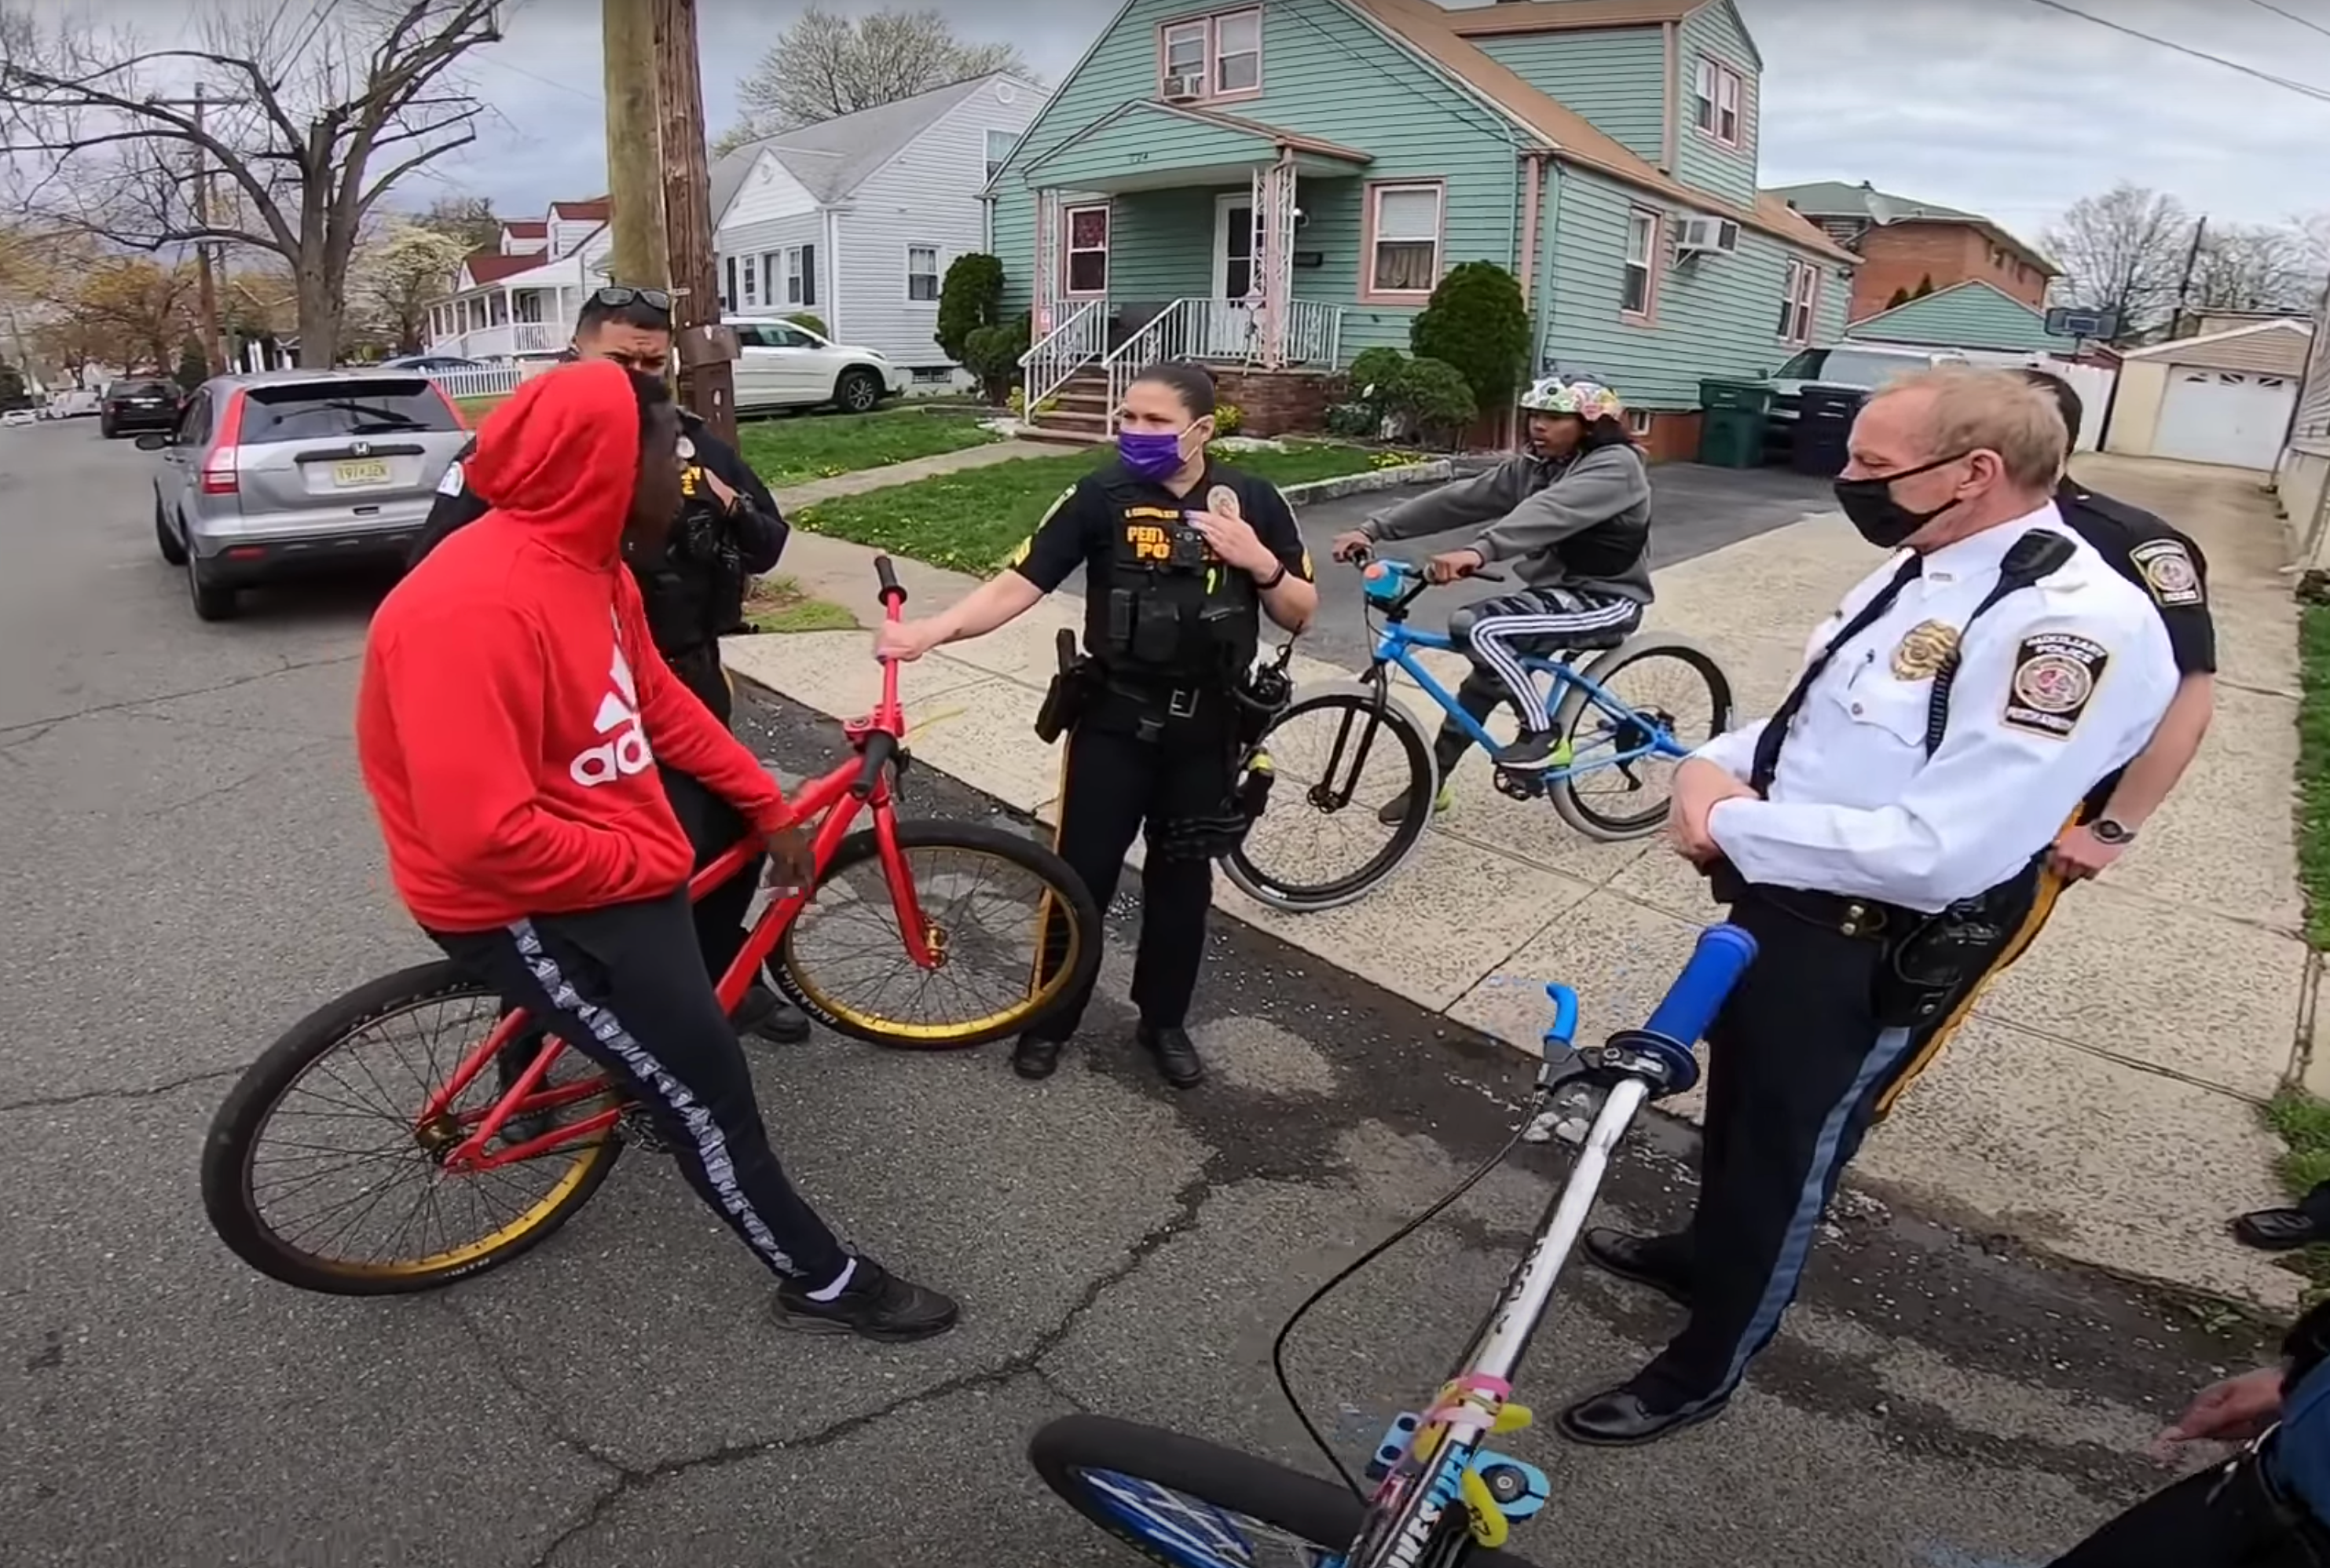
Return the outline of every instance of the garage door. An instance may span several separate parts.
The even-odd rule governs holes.
[[[2153,450],[2159,457],[2265,470],[2274,468],[2288,425],[2297,386],[2293,377],[2176,366],[2172,367]]]

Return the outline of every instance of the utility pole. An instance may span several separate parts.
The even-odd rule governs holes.
[[[2171,326],[2170,338],[2174,340],[2181,336],[2193,287],[2205,241],[2207,218],[2205,213],[2195,222],[2193,240],[2187,254],[2178,291],[2177,304]]]
[[[702,101],[696,0],[654,0],[662,201],[680,368],[680,401],[727,443],[735,441],[733,362],[737,351],[732,335],[722,326],[709,194],[708,161]]]
[[[602,23],[608,172],[612,241],[611,281],[635,287],[664,288],[670,287],[658,101],[658,64],[656,48],[657,0],[602,0]]]
[[[203,344],[210,372],[215,374],[228,368],[225,359],[213,256],[214,241],[202,238],[195,241],[199,307]],[[193,146],[193,201],[197,227],[207,230],[211,223],[211,173],[204,147],[197,140]],[[210,99],[203,83],[197,82],[190,99],[158,98],[149,100],[158,104],[190,109],[193,128],[199,134],[205,129],[207,107],[224,107],[238,100]]]

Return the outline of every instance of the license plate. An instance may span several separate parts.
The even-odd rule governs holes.
[[[336,486],[346,487],[386,483],[392,477],[389,464],[383,458],[337,462],[334,467],[334,482]]]

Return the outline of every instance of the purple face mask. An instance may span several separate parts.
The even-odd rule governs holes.
[[[1169,478],[1181,468],[1183,460],[1179,433],[1122,430],[1117,440],[1120,456],[1126,468],[1136,477],[1152,481]]]

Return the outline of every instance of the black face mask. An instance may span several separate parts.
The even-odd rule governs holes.
[[[1865,540],[1882,550],[1895,550],[1923,527],[1958,504],[1956,500],[1921,514],[1905,507],[1893,497],[1891,486],[1899,480],[1933,471],[1965,457],[1963,452],[1881,477],[1835,480],[1833,487],[1840,507]]]

